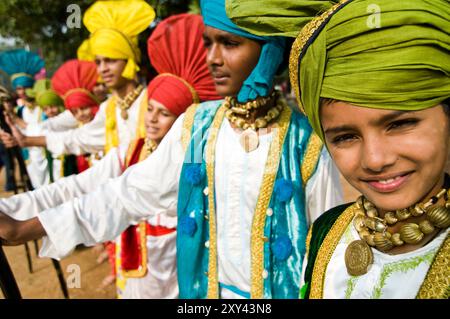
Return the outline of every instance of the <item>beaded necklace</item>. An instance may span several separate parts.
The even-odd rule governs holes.
[[[259,97],[256,99],[243,104],[237,102],[237,99],[233,97],[229,97],[225,98],[224,106],[226,109],[225,116],[229,121],[231,123],[243,130],[240,137],[240,143],[241,145],[247,153],[255,150],[259,145],[259,138],[257,130],[268,127],[269,124],[278,118],[282,110],[288,105],[279,91],[273,91],[272,94],[267,97]],[[274,106],[269,109],[265,115],[258,117],[252,124],[249,120],[250,114],[251,111],[259,108],[265,105],[271,100],[275,100]]]
[[[424,239],[426,235],[433,233],[436,229],[447,229],[450,225],[450,177],[446,175],[443,187],[437,194],[424,203],[419,203],[407,208],[385,213],[384,218],[379,217],[378,211],[372,203],[361,195],[356,202],[358,211],[353,220],[353,224],[361,239],[351,242],[347,248],[345,255],[345,261],[348,273],[351,275],[358,276],[366,273],[370,265],[373,261],[373,255],[370,247],[374,247],[383,252],[387,252],[395,247],[407,244],[418,244]],[[412,217],[416,217],[425,215],[426,219],[418,223],[410,222],[401,226],[399,232],[394,233],[388,232],[388,225],[393,225],[400,221],[405,221]],[[440,198],[444,198],[446,204],[442,205],[437,204]]]

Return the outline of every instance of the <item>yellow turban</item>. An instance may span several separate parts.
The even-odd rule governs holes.
[[[137,36],[148,27],[155,17],[155,13],[151,6],[144,1],[140,0],[120,0],[118,1],[99,1],[93,4],[86,12],[83,21],[87,28],[91,33],[88,44],[82,44],[81,49],[82,58],[91,60],[94,56],[99,55],[114,59],[127,59],[127,64],[121,76],[129,79],[133,79],[139,69],[138,63],[140,62],[141,55],[138,46],[138,41]],[[86,49],[90,51],[90,55],[82,52]]]
[[[95,60],[95,55],[92,54],[90,47],[90,43],[89,39],[85,39],[79,47],[77,51],[77,56],[78,60],[87,61],[91,61]]]

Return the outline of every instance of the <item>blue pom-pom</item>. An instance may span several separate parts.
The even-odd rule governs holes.
[[[184,172],[184,177],[187,182],[192,185],[199,185],[201,182],[203,177],[203,173],[202,169],[201,164],[192,164],[187,166]]]
[[[286,235],[281,235],[276,239],[272,245],[272,250],[275,257],[278,260],[284,261],[285,260],[291,255],[292,249],[292,244],[290,238]]]
[[[292,196],[293,194],[293,185],[291,181],[284,179],[280,179],[275,182],[274,191],[278,200],[282,202],[288,201]]]
[[[197,229],[197,225],[195,219],[191,217],[187,216],[183,216],[185,217],[180,218],[178,224],[178,231],[187,236],[192,237],[195,233]]]

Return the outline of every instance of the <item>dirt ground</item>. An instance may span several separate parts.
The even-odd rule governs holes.
[[[26,255],[24,245],[13,247],[4,247],[4,249],[21,291],[23,298],[32,299],[62,299],[63,295],[59,286],[56,273],[50,260],[45,258],[38,258],[35,251],[34,243],[30,242],[29,245],[34,270],[31,274],[28,269]],[[70,284],[75,282],[70,278],[74,278],[73,265],[79,266],[80,274],[80,287],[69,288],[69,295],[71,299],[108,299],[115,298],[115,287],[111,285],[103,289],[98,289],[102,281],[110,272],[110,267],[107,261],[98,265],[96,261],[97,255],[94,249],[82,247],[75,250],[72,254],[61,261],[61,266],[66,279]],[[358,192],[348,184],[345,180],[341,179],[343,187],[345,201],[354,201],[358,195]],[[2,169],[0,173],[0,190],[4,190],[4,173]],[[0,191],[0,197],[7,197],[13,194]],[[450,171],[450,159],[447,165],[447,171]],[[4,298],[0,290],[0,299]]]

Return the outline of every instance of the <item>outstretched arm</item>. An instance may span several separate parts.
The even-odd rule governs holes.
[[[95,189],[109,180],[120,175],[122,171],[119,158],[120,154],[118,148],[114,148],[101,160],[95,165],[82,173],[62,178],[51,184],[43,186],[35,190],[0,199],[0,211],[18,220],[26,220],[36,216],[42,211],[59,205],[74,198],[82,195]],[[125,147],[119,149],[124,153]]]
[[[38,239],[45,236],[45,231],[41,223],[37,218],[33,218],[29,220],[25,221],[18,221],[0,212],[0,239],[3,245],[18,245],[23,244],[28,241]]]
[[[184,153],[181,143],[182,116],[180,117],[154,153],[144,161],[131,167],[119,178],[113,179],[88,194],[64,203],[60,206],[43,211],[37,216],[39,225],[34,217],[31,226],[25,227],[20,224],[12,233],[12,240],[22,239],[45,234],[40,256],[55,258],[60,258],[70,253],[76,245],[81,244],[89,246],[116,238],[127,227],[151,216],[161,214],[176,217],[179,177],[183,160]],[[41,227],[45,230],[43,233]]]

